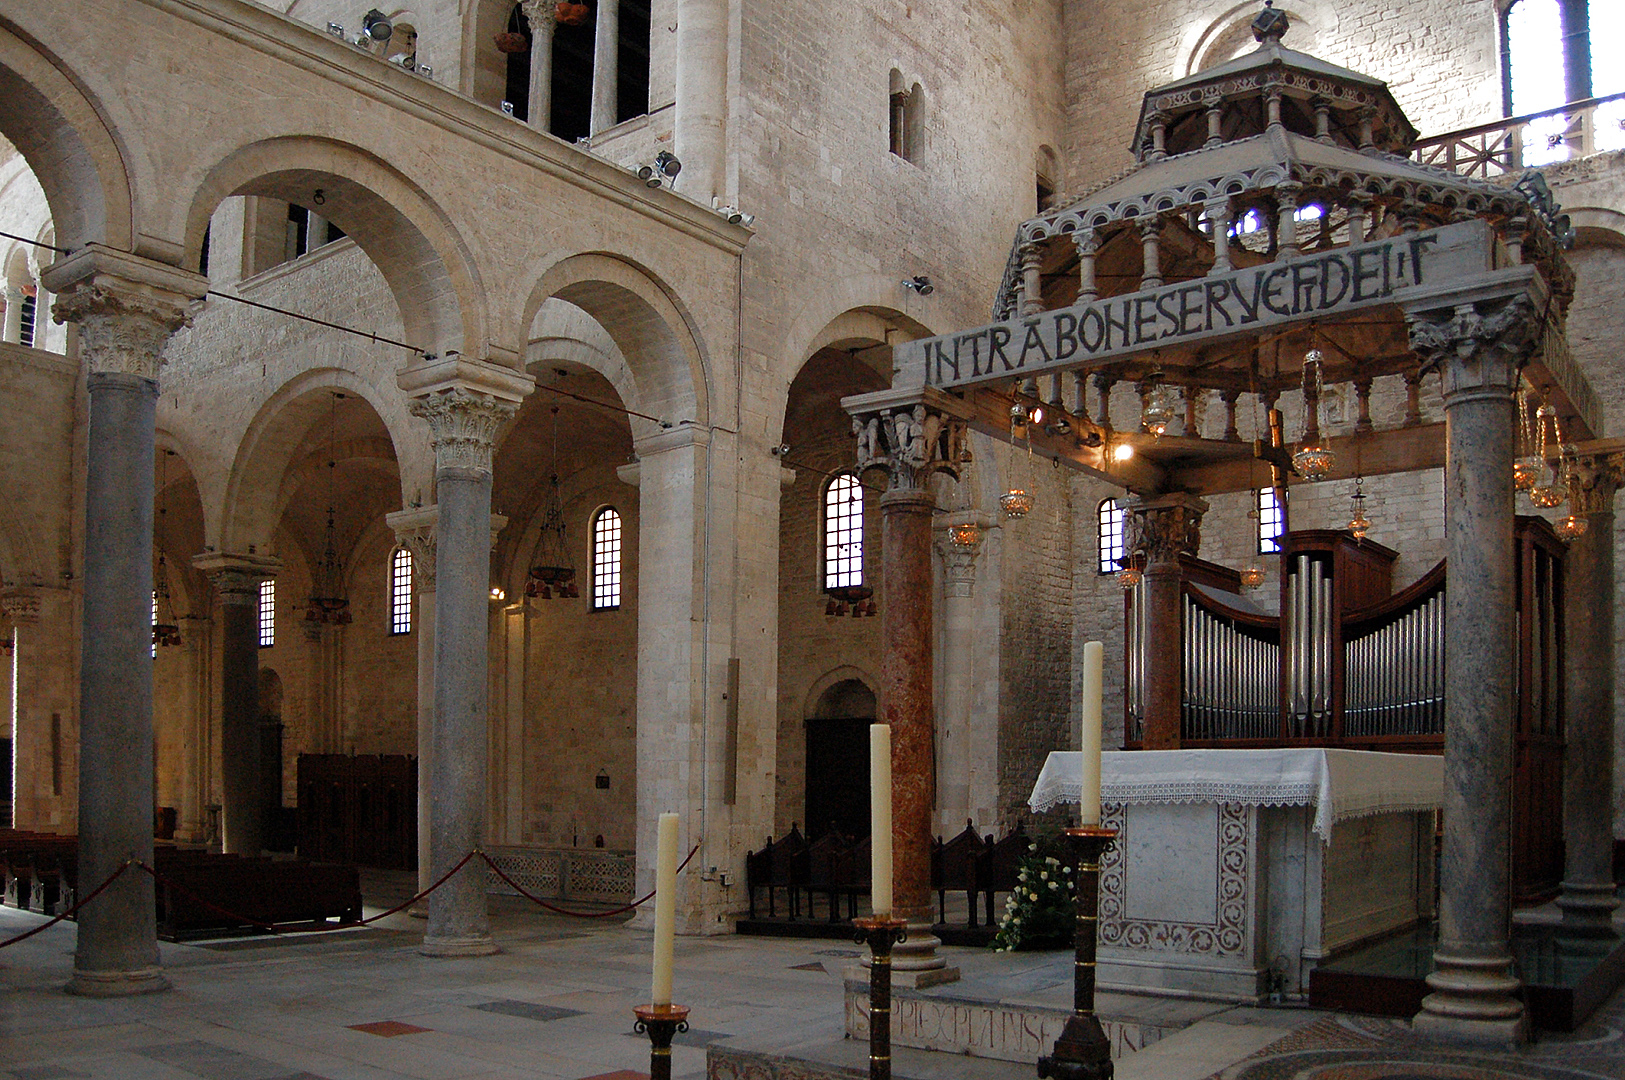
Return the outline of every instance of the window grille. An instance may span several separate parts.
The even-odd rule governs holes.
[[[826,488],[824,503],[824,584],[826,589],[863,584],[863,540],[864,508],[863,491],[856,475],[844,473],[835,477]]]
[[[259,645],[263,648],[275,646],[275,580],[268,578],[261,581],[259,588],[257,619],[259,635]]]
[[[1125,511],[1114,498],[1106,498],[1099,503],[1098,515],[1099,556],[1097,569],[1099,574],[1112,574],[1121,569],[1119,561],[1125,554]]]
[[[614,508],[603,508],[594,519],[592,532],[593,540],[592,554],[593,560],[592,609],[597,610],[619,608],[621,601],[622,571],[622,518]]]
[[[1278,539],[1284,531],[1284,509],[1277,501],[1274,487],[1258,488],[1256,501],[1258,520],[1258,552],[1263,553],[1274,553],[1279,551]]]
[[[413,564],[411,551],[404,547],[397,547],[391,557],[389,589],[390,631],[391,635],[401,635],[410,633],[412,629],[412,604]]]

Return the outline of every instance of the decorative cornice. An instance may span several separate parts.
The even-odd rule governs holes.
[[[1521,293],[1496,302],[1458,304],[1448,308],[1405,312],[1411,351],[1418,356],[1423,373],[1437,370],[1441,375],[1445,400],[1483,393],[1508,394],[1518,385],[1519,371],[1535,350],[1540,332],[1540,319],[1529,296]]]

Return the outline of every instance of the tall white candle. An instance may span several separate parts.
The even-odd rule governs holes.
[[[1084,644],[1083,659],[1081,709],[1081,775],[1079,809],[1079,823],[1083,826],[1099,826],[1101,819],[1100,787],[1101,779],[1103,669],[1103,644],[1097,640]]]
[[[873,914],[878,918],[891,917],[893,894],[891,729],[888,724],[873,724],[870,730],[871,767],[870,772],[871,801],[872,895]]]
[[[652,992],[652,1005],[670,1005],[672,1000],[674,939],[675,925],[675,887],[678,858],[678,814],[669,812],[660,814],[658,826]]]

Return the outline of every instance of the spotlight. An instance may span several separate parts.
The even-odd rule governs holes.
[[[1121,462],[1127,461],[1133,458],[1134,454],[1134,448],[1130,445],[1126,443],[1121,443],[1113,449],[1113,456],[1114,460]]]
[[[902,280],[903,286],[916,292],[923,297],[934,293],[934,286],[927,275],[918,275]]]
[[[1058,417],[1046,427],[1046,431],[1053,436],[1063,436],[1071,433],[1072,427],[1070,423],[1064,415]]]
[[[640,167],[637,171],[637,175],[649,188],[658,188],[662,186],[662,177],[657,174],[652,166],[645,165]]]
[[[326,24],[326,31],[331,35],[343,39],[345,34],[345,29],[343,25],[339,23],[329,21]]]
[[[500,102],[500,109],[503,114],[511,117],[515,115],[514,104],[510,101],[504,100]]]
[[[743,212],[736,207],[728,205],[714,205],[712,209],[731,224],[749,226],[754,222],[754,215]]]
[[[375,42],[383,42],[389,40],[393,32],[393,27],[389,18],[381,11],[375,8],[370,10],[363,16],[362,29],[365,35]]]
[[[1031,409],[1028,416],[1029,421],[1033,424],[1042,424],[1046,415],[1042,406],[1038,405],[1034,405]]]
[[[791,447],[786,443],[781,443],[771,449],[771,453],[775,456],[782,458],[788,455],[791,451]]]
[[[506,597],[505,590],[499,586],[493,586],[490,590],[490,600],[499,602],[504,601]]]
[[[672,153],[668,151],[660,151],[656,156],[654,164],[656,169],[666,178],[674,180],[680,172],[682,167],[679,159]]]
[[[432,66],[428,64],[418,64],[412,69],[421,76],[427,79],[432,79],[434,74],[434,70]]]

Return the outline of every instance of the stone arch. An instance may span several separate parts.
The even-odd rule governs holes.
[[[709,423],[709,359],[694,320],[673,289],[645,268],[616,254],[589,252],[562,258],[540,274],[517,323],[527,334],[544,302],[555,297],[578,307],[594,318],[615,343],[631,372],[634,387],[622,396],[628,408],[657,417],[668,427],[688,420],[704,426]],[[633,417],[634,437],[642,437],[656,432],[655,422]]]
[[[878,717],[878,696],[872,684],[850,669],[846,678],[832,678],[834,671],[817,681],[825,685],[815,698],[810,696],[804,718],[806,751],[803,817],[808,838],[815,838],[831,827],[846,836],[866,835],[869,804],[868,775],[869,742],[867,728]]]
[[[488,347],[482,285],[473,253],[445,213],[422,189],[376,155],[353,145],[319,137],[293,136],[270,139],[240,147],[212,167],[190,203],[185,226],[185,265],[197,266],[208,221],[223,199],[233,195],[261,195],[301,205],[311,204],[318,189],[322,195],[319,212],[345,232],[380,270],[398,305],[406,343],[422,351],[483,356]]]
[[[804,699],[801,715],[804,720],[813,718],[826,694],[843,682],[855,681],[861,683],[878,697],[878,679],[875,674],[857,666],[848,664],[833,668],[819,676],[809,687]]]
[[[1250,25],[1260,10],[1256,0],[1242,0],[1205,24],[1197,24],[1185,47],[1182,76],[1188,76],[1236,57],[1255,46]],[[1288,47],[1296,51],[1319,55],[1316,49],[1336,33],[1337,13],[1326,11],[1312,0],[1292,0],[1276,8],[1288,16],[1291,26]]]
[[[134,250],[136,233],[130,178],[123,150],[98,105],[58,57],[0,19],[0,132],[16,146],[43,188],[61,245],[75,249],[95,241],[126,252]]]
[[[239,444],[219,507],[205,507],[206,543],[224,552],[246,552],[250,545],[269,546],[286,504],[290,474],[296,472],[294,457],[304,437],[325,410],[329,390],[354,395],[366,403],[384,424],[397,460],[410,435],[400,427],[405,422],[370,382],[348,370],[320,367],[302,373],[279,388],[258,410]],[[405,469],[400,471],[403,485],[407,482]]]
[[[1569,208],[1565,209],[1576,232],[1577,244],[1617,247],[1625,246],[1625,212],[1606,207],[1591,207]]]

